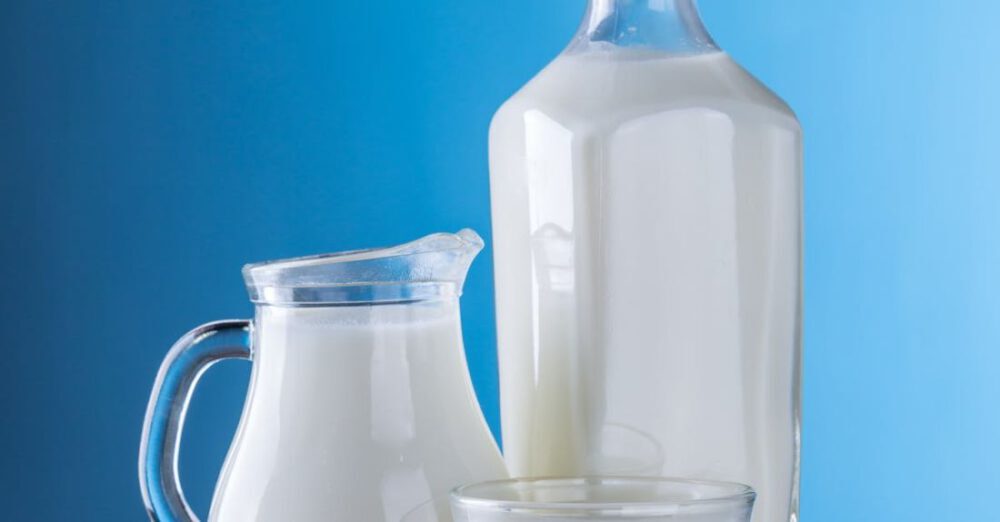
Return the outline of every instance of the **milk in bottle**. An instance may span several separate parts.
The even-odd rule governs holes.
[[[795,116],[783,102],[715,46],[699,22],[693,2],[685,0],[593,0],[574,44],[503,105],[493,120],[490,133],[490,163],[504,454],[513,476],[605,474],[651,474],[744,482],[758,490],[755,522],[774,522],[797,519],[799,424],[801,132]]]

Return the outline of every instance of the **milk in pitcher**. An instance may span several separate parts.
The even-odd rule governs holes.
[[[342,519],[400,521],[406,514],[430,499],[443,520],[447,518],[447,495],[450,488],[481,476],[504,476],[505,470],[480,412],[466,368],[456,301],[444,303],[312,308],[262,307],[258,312],[257,343],[261,347],[241,427],[221,476],[211,512],[213,521]]]

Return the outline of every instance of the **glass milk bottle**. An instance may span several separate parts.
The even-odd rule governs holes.
[[[719,49],[703,27],[693,0],[591,0],[580,31],[566,50],[501,107],[490,126],[490,163],[504,454],[513,476],[612,474],[666,475],[748,483],[758,491],[755,522],[797,520],[800,416],[801,226],[801,129],[790,108]]]

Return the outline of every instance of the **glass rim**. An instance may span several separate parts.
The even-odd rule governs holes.
[[[435,233],[400,245],[298,257],[247,264],[241,269],[251,302],[258,305],[296,307],[346,305],[403,304],[460,297],[469,266],[484,246],[482,238],[472,229],[463,229],[456,233]]]
[[[719,481],[663,477],[588,476],[578,477],[557,477],[519,478],[489,481],[461,486],[451,491],[452,503],[462,507],[510,513],[534,513],[603,515],[612,514],[627,516],[652,516],[676,513],[678,509],[691,508],[719,509],[751,505],[757,496],[752,487],[740,483]],[[546,501],[512,500],[497,498],[496,492],[511,488],[543,489],[548,488],[605,488],[615,486],[670,486],[687,491],[688,495],[651,495],[648,500],[572,501]],[[716,490],[716,494],[705,494],[710,490]],[[694,491],[704,495],[691,495]]]

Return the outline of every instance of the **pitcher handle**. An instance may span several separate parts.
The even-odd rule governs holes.
[[[199,378],[212,364],[225,359],[239,359],[250,360],[252,356],[252,322],[248,320],[228,320],[205,324],[187,333],[174,344],[160,366],[146,411],[139,454],[139,477],[142,496],[150,519],[155,522],[198,522],[197,518],[184,497],[178,475],[178,450],[185,417],[192,393]]]

